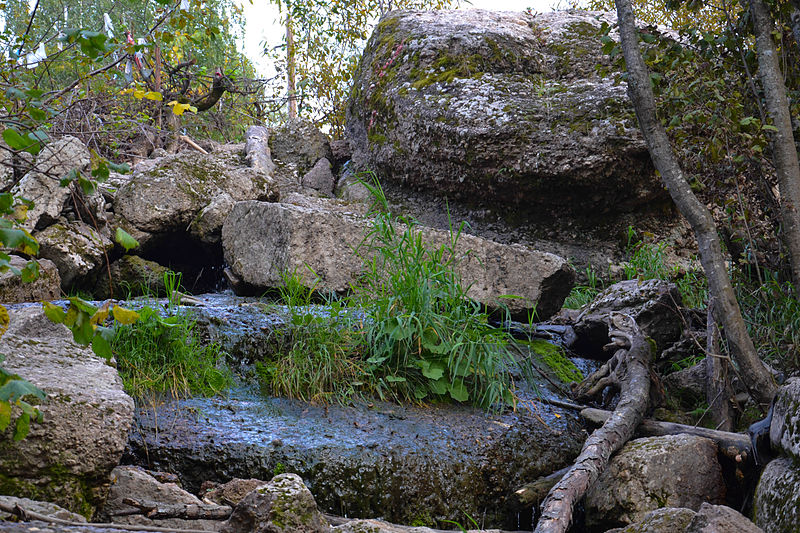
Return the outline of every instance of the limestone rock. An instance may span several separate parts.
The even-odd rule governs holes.
[[[775,403],[772,420],[770,427],[770,440],[772,449],[776,451],[780,450],[795,458],[795,460],[800,460],[800,378],[795,377],[788,380],[786,384],[779,389]]]
[[[246,159],[251,168],[270,174],[274,171],[275,165],[272,160],[269,145],[269,132],[264,126],[251,126],[244,135],[246,140],[245,147]]]
[[[7,355],[3,366],[9,371],[20,375],[47,393],[47,400],[39,406],[44,418],[43,423],[32,423],[29,435],[23,440],[15,443],[8,433],[0,436],[0,482],[6,494],[53,502],[88,518],[105,498],[109,473],[119,463],[133,418],[133,401],[124,392],[116,370],[94,355],[91,349],[75,345],[67,328],[48,321],[40,307],[10,310],[10,328],[0,340],[0,352]]]
[[[177,518],[159,519],[151,519],[141,514],[127,514],[138,509],[123,502],[124,498],[131,498],[143,502],[155,502],[162,504],[203,505],[201,501],[195,496],[180,488],[177,484],[160,482],[148,472],[136,466],[117,466],[110,474],[111,484],[108,498],[103,508],[103,512],[112,522],[120,524],[154,526],[173,529],[189,529],[215,531],[219,529],[221,522],[212,520],[189,520]]]
[[[629,525],[625,527],[609,530],[605,533],[674,533],[683,532],[695,516],[696,512],[690,509],[669,507],[656,509],[645,514],[641,521]]]
[[[112,263],[110,268],[113,291],[113,298],[127,298],[139,296],[164,295],[166,290],[164,276],[168,269],[156,262],[147,260],[139,256],[133,255],[124,255]],[[107,273],[101,272],[97,277],[93,293],[99,300],[112,297],[109,291]]]
[[[696,515],[686,530],[686,533],[763,533],[763,530],[758,527],[740,513],[729,507],[722,505],[712,505],[708,503],[703,503]]]
[[[9,506],[20,506],[26,511],[40,514],[56,518],[62,520],[66,520],[76,522],[87,522],[86,518],[81,515],[71,512],[53,503],[37,501],[26,498],[19,498],[11,496],[0,495],[0,503]],[[7,513],[0,511],[0,521],[7,520],[11,515]]]
[[[338,198],[348,202],[363,203],[367,203],[372,200],[372,196],[368,189],[361,181],[360,177],[348,167],[346,167],[337,183],[335,193]]]
[[[375,170],[383,179],[478,204],[504,214],[508,208],[540,221],[552,222],[554,217],[597,221],[626,212],[651,212],[661,202],[669,201],[659,179],[655,175],[623,85],[616,84],[613,71],[606,77],[598,75],[596,66],[609,67],[609,59],[601,52],[601,22],[615,23],[612,15],[574,10],[535,14],[465,10],[446,11],[392,11],[382,18],[368,41],[355,78],[347,113],[347,136],[353,149],[353,160],[359,168]]]
[[[272,151],[272,158],[281,164],[293,167],[298,175],[302,176],[311,169],[321,158],[333,159],[329,139],[312,124],[302,119],[290,119],[286,124],[274,130],[269,138],[269,144]]]
[[[90,226],[81,221],[57,223],[52,225],[36,235],[40,245],[40,256],[50,260],[57,266],[61,280],[61,287],[66,291],[86,279],[104,264],[108,252],[114,247],[113,242]]]
[[[317,508],[316,503],[311,493],[297,474],[282,474],[275,477],[268,483],[250,492],[235,508],[230,518],[224,525],[221,531],[225,533],[324,533],[331,529]]]
[[[192,222],[190,231],[192,235],[196,236],[201,242],[208,244],[219,244],[221,237],[221,229],[225,220],[236,202],[230,194],[223,192],[212,199],[210,203],[200,211],[196,219]]]
[[[345,163],[351,159],[352,153],[349,142],[345,139],[337,139],[331,141],[330,144],[332,155],[331,162],[336,169],[341,168]]]
[[[800,467],[791,459],[787,457],[782,457],[769,462],[762,473],[754,496],[755,523],[765,531],[771,533],[795,531],[800,521],[800,508],[797,504],[800,499]]]
[[[23,223],[27,229],[42,228],[54,222],[60,215],[70,195],[70,188],[61,186],[59,181],[74,169],[84,171],[90,162],[90,155],[87,148],[75,137],[67,136],[44,147],[38,155],[33,170],[24,176],[12,190],[14,194],[33,201],[34,205],[27,213],[27,220]]]
[[[301,178],[301,184],[305,187],[313,189],[327,196],[333,195],[333,192],[335,179],[331,170],[331,162],[326,158],[322,158]]]
[[[683,321],[678,308],[681,302],[680,295],[674,283],[652,279],[646,281],[628,280],[617,283],[602,292],[589,304],[581,309],[581,317],[574,326],[577,337],[575,349],[587,353],[594,347],[601,347],[607,342],[608,334],[607,320],[610,312],[622,312],[634,318],[644,334],[655,341],[658,352],[679,339],[683,325]]]
[[[243,479],[235,478],[225,483],[218,484],[206,492],[203,497],[220,505],[236,506],[249,493],[259,487],[267,484],[267,481],[256,479]]]
[[[695,405],[699,402],[705,400],[706,372],[706,361],[702,360],[701,362],[688,368],[682,369],[667,375],[663,378],[662,383],[667,393],[670,398],[679,399],[684,405]]]
[[[156,160],[153,168],[135,172],[117,193],[115,200],[115,214],[141,232],[152,234],[185,233],[202,210],[221,194],[226,193],[235,200],[268,200],[275,196],[272,180],[265,173],[240,165],[238,153],[226,153],[205,155],[192,152],[183,152]]]
[[[32,302],[57,299],[60,295],[61,283],[57,267],[53,262],[47,259],[38,259],[39,267],[39,277],[31,283],[24,283],[19,276],[10,271],[0,273],[0,302],[9,303]],[[11,266],[20,270],[29,262],[20,256],[12,255],[10,261]]]
[[[638,439],[627,443],[612,459],[606,469],[588,491],[586,497],[586,520],[589,527],[597,528],[601,525],[608,527],[621,526],[641,521],[648,512],[661,507],[683,507],[695,510],[700,508],[702,502],[723,503],[725,495],[725,486],[720,465],[717,460],[717,445],[706,438],[687,435],[672,435]]]
[[[277,287],[283,284],[282,273],[295,272],[309,284],[314,282],[312,271],[319,279],[318,290],[346,291],[361,273],[363,262],[353,252],[364,240],[369,228],[369,220],[344,211],[326,208],[322,202],[316,207],[301,207],[296,205],[258,202],[239,202],[232,210],[223,227],[223,246],[226,260],[234,274],[255,287]],[[468,290],[467,295],[476,301],[492,306],[505,305],[516,317],[535,307],[540,318],[549,316],[560,308],[574,281],[574,273],[565,260],[555,255],[530,249],[520,245],[505,245],[462,233],[457,244],[458,264],[457,271]],[[450,233],[420,227],[423,240],[432,248],[448,245]],[[515,295],[521,298],[502,299],[506,295]]]

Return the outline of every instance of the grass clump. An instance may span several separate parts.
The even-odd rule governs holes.
[[[180,282],[180,275],[169,271],[165,276],[165,283],[168,288],[168,304],[165,309],[158,309],[155,304],[143,306],[138,312],[139,317],[136,322],[127,326],[116,328],[111,344],[126,392],[137,398],[152,396],[167,396],[178,398],[195,395],[212,396],[221,393],[232,384],[232,374],[222,361],[224,355],[218,344],[208,344],[201,340],[194,332],[195,320],[180,310],[175,300]]]
[[[303,289],[296,275],[286,276],[281,298],[288,305],[292,324],[288,351],[258,365],[259,376],[270,392],[309,400],[318,399],[342,401],[354,396],[370,396],[397,401],[442,401],[453,400],[490,408],[513,404],[515,400],[509,370],[515,361],[508,348],[509,334],[489,324],[488,316],[480,305],[468,299],[456,271],[458,257],[456,247],[461,230],[451,230],[448,241],[440,246],[426,245],[415,220],[390,216],[382,189],[376,182],[368,186],[376,199],[373,222],[365,239],[355,251],[364,262],[363,276],[353,285],[349,296],[342,299],[326,298],[324,306],[313,306],[315,288]]]

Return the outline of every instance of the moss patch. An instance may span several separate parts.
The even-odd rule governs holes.
[[[578,368],[567,358],[563,349],[549,342],[543,340],[535,339],[528,343],[530,348],[531,352],[537,355],[539,360],[545,364],[553,373],[558,379],[566,383],[581,381],[584,377]]]

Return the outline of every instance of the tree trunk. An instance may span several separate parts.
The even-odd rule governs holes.
[[[731,403],[733,393],[730,383],[729,372],[729,358],[720,355],[719,342],[719,330],[713,316],[713,298],[710,298],[707,319],[707,339],[705,364],[706,370],[706,396],[709,407],[709,412],[716,429],[729,432],[733,430],[733,409]]]
[[[771,376],[760,360],[746,329],[727,271],[720,243],[712,217],[708,210],[694,195],[673,153],[666,132],[657,117],[649,73],[638,49],[638,39],[630,0],[616,0],[622,48],[628,73],[628,91],[653,162],[678,209],[691,225],[698,243],[701,261],[708,279],[710,295],[715,299],[715,317],[722,326],[734,360],[738,365],[741,375],[752,396],[765,406],[769,404],[777,388]]]
[[[286,32],[287,56],[287,87],[288,109],[288,117],[291,119],[297,117],[296,84],[296,75],[295,52],[294,38],[291,15],[287,13]]]
[[[800,167],[792,129],[790,109],[782,74],[780,68],[778,54],[772,35],[774,24],[768,9],[762,0],[749,0],[751,15],[756,39],[755,44],[758,58],[759,74],[765,96],[765,102],[768,113],[777,131],[773,134],[773,159],[775,164],[781,198],[781,210],[783,237],[789,251],[795,297],[800,299]]]
[[[650,367],[652,356],[651,346],[641,333],[633,319],[624,315],[614,315],[612,334],[618,346],[621,338],[627,339],[627,347],[618,350],[607,364],[605,371],[597,371],[598,383],[617,386],[620,391],[620,399],[614,412],[604,424],[590,435],[575,463],[550,491],[542,506],[542,514],[533,533],[564,533],[571,523],[574,506],[604,470],[612,454],[623,446],[633,435],[636,428],[643,418],[649,402],[650,376]],[[580,386],[590,391],[597,390],[594,373]]]

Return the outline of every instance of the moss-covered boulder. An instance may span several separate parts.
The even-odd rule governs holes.
[[[770,462],[763,471],[756,489],[753,506],[755,523],[768,533],[797,531],[800,520],[800,507],[797,502],[800,497],[800,467],[797,462],[787,457],[781,457]]]
[[[184,152],[164,157],[140,169],[135,169],[133,176],[119,189],[114,202],[115,215],[120,218],[119,224],[143,241],[142,245],[147,246],[150,235],[187,234],[206,206],[225,193],[236,201],[249,200],[272,200],[277,198],[273,180],[264,172],[248,167],[241,153],[236,151],[223,151],[206,155],[193,152]],[[215,227],[205,227],[206,234],[194,236],[203,242],[218,243],[221,219]]]
[[[377,171],[384,179],[508,212],[523,213],[529,218],[546,222],[569,217],[590,225],[621,212],[656,210],[653,201],[668,198],[656,177],[622,84],[597,74],[596,66],[608,67],[609,60],[601,53],[602,20],[614,21],[607,14],[573,11],[539,14],[461,10],[424,12],[394,11],[383,17],[366,46],[351,93],[346,127],[356,165]]]
[[[0,353],[7,354],[3,366],[9,371],[23,376],[47,394],[47,400],[38,406],[43,414],[43,422],[31,424],[30,433],[23,441],[12,441],[10,428],[0,434],[0,493],[55,503],[90,519],[108,492],[109,473],[119,462],[132,424],[134,403],[125,392],[116,370],[88,348],[73,343],[72,335],[64,326],[50,322],[39,307],[10,310],[10,327],[0,341]]]

